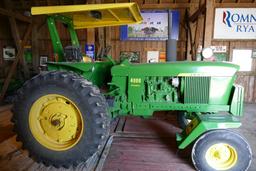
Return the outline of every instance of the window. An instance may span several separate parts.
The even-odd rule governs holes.
[[[233,49],[233,53],[232,62],[236,64],[240,65],[240,70],[238,71],[251,71],[252,63],[252,50],[240,49]]]

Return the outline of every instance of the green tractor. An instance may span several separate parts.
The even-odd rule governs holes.
[[[179,149],[184,149],[193,144],[191,156],[195,169],[204,171],[221,170],[248,170],[252,159],[252,154],[250,146],[242,136],[229,129],[241,127],[241,123],[239,119],[243,114],[243,87],[234,84],[239,66],[230,63],[212,62],[175,62],[140,64],[131,64],[127,59],[120,63],[115,62],[110,56],[103,55],[105,61],[81,62],[82,56],[79,50],[79,44],[75,29],[138,23],[143,21],[136,3],[122,3],[120,4],[101,4],[46,7],[38,7],[32,8],[32,15],[47,14],[47,21],[55,52],[58,56],[58,62],[48,62],[48,71],[40,74],[27,81],[18,91],[16,101],[14,105],[14,114],[13,119],[18,140],[22,141],[24,147],[37,162],[43,162],[46,166],[51,165],[58,167],[66,167],[75,166],[89,158],[103,147],[109,135],[110,125],[110,119],[119,116],[133,115],[148,118],[156,111],[178,111],[179,121],[183,129],[182,133],[177,133],[177,145]],[[65,24],[70,32],[72,43],[71,47],[63,48],[54,21],[59,21]]]

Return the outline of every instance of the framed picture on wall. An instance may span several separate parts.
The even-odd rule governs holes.
[[[143,40],[141,41],[148,40],[159,41],[168,39],[168,19],[170,15],[172,19],[170,25],[171,23],[172,30],[170,36],[171,34],[171,39],[175,39],[178,40],[179,30],[179,11],[175,10],[142,10],[141,14],[143,18],[143,22],[139,24],[135,24],[122,26],[120,28],[120,39],[123,40]]]
[[[147,51],[147,63],[154,63],[159,62],[159,51]]]
[[[132,63],[140,63],[140,52],[136,51],[121,51],[120,54],[120,62],[125,61],[123,60],[127,59]]]
[[[47,64],[46,64],[48,60],[48,57],[46,56],[40,56],[40,66],[47,66]]]
[[[6,60],[14,60],[15,58],[15,48],[11,47],[7,47],[3,48],[3,59]]]

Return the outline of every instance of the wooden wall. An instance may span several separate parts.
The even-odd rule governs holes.
[[[123,51],[136,51],[140,52],[140,58],[141,62],[146,62],[147,51],[153,50],[162,52],[166,52],[166,41],[130,41],[132,40],[126,41],[120,41],[120,36],[119,27],[111,27],[106,29],[107,37],[107,41],[106,39],[107,45],[112,45],[111,55],[117,60],[119,60],[120,52]],[[178,9],[180,12],[181,18],[179,39],[177,43],[177,60],[185,60],[186,58],[186,32],[184,28],[183,20],[185,12],[185,8],[182,8]]]
[[[145,10],[150,9],[175,9],[179,10],[181,15],[180,20],[180,33],[177,48],[178,60],[192,60],[193,54],[191,53],[197,46],[206,44],[227,46],[227,51],[230,62],[232,58],[232,50],[237,48],[246,49],[256,49],[256,40],[244,41],[238,40],[226,41],[212,40],[213,20],[215,7],[256,7],[256,1],[242,0],[238,1],[232,0],[181,0],[177,1],[173,0],[134,0],[139,4],[140,8]],[[140,51],[141,62],[146,62],[146,51],[153,50],[166,51],[166,41],[120,41],[119,32],[119,27],[109,27],[103,29],[105,45],[111,45],[112,47],[110,54],[117,60],[119,60],[120,52],[123,51]],[[38,59],[40,55],[46,55],[51,58],[53,56],[53,52],[51,42],[46,24],[42,25],[44,20],[37,17],[34,20],[42,20],[37,22],[37,47],[38,54],[33,57],[37,59],[37,64],[40,64]],[[238,73],[237,83],[243,85],[245,88],[245,102],[256,102],[256,61],[254,58],[252,72],[246,72]],[[15,46],[12,40],[8,19],[3,16],[0,16],[0,64],[1,68],[0,77],[3,77],[8,70],[8,66],[9,62],[3,61],[2,54],[2,48],[7,45]],[[98,47],[99,35],[100,31],[97,29],[91,30],[79,30],[78,34],[83,52],[86,42],[92,43],[94,42]],[[194,47],[191,48],[190,38],[187,35],[187,28],[186,30],[184,21],[185,17],[185,11],[187,10],[190,17],[196,12],[206,3],[206,11],[198,15],[198,19],[194,22],[191,22],[190,25]],[[57,27],[60,32],[60,36],[64,46],[68,45],[70,41],[69,35],[62,25],[58,23]],[[52,2],[45,1],[37,1],[37,5],[57,5]],[[128,0],[101,0],[105,3],[124,2],[128,2]],[[20,2],[15,0],[15,4]]]

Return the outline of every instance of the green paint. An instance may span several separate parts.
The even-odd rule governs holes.
[[[48,16],[47,18],[47,22],[48,28],[52,42],[54,53],[58,55],[58,61],[63,61],[63,59],[64,53],[62,44],[56,27],[54,18],[52,16]]]
[[[48,63],[48,70],[62,70],[75,72],[99,87],[107,87],[106,97],[113,99],[113,104],[110,105],[108,111],[114,117],[121,115],[130,115],[146,117],[150,117],[156,111],[163,111],[178,110],[196,114],[192,123],[179,135],[176,135],[180,150],[184,148],[205,132],[212,129],[238,128],[241,124],[234,116],[241,116],[243,107],[243,90],[241,87],[234,85],[235,75],[240,66],[234,64],[221,62],[174,62],[141,64],[132,64],[125,60],[119,64],[114,61],[111,56],[106,56],[107,61],[90,63],[78,62],[54,62]],[[79,46],[78,39],[71,19],[60,15],[48,16],[47,21],[55,53],[59,55],[59,61],[63,61],[63,48],[55,25],[55,21],[59,21],[67,25],[73,46]],[[228,115],[219,115],[220,112],[224,112]],[[205,113],[211,113],[210,115]]]
[[[211,130],[216,129],[220,129],[237,128],[241,126],[241,123],[238,119],[231,115],[227,114],[228,115],[220,114],[210,114],[208,115],[197,115],[192,121],[183,131],[181,134],[176,134],[176,139],[178,143],[178,147],[179,149],[183,149],[185,148],[200,136],[205,132]]]
[[[62,23],[65,25],[66,25],[70,35],[72,47],[73,46],[79,47],[80,46],[76,31],[75,30],[74,28],[72,19],[69,18],[65,16],[59,15],[53,15],[47,17],[47,22],[48,28],[52,42],[54,53],[58,55],[58,61],[61,62],[63,61],[64,53],[63,47],[59,36],[58,31],[56,27],[56,23],[57,21]]]
[[[233,83],[235,78],[233,74],[238,70],[238,66],[230,63],[212,62],[181,62],[169,63],[132,64],[126,61],[111,68],[112,79],[110,88],[110,92],[116,92],[112,95],[115,100],[112,116],[116,116],[120,114],[130,114],[140,116],[150,116],[155,111],[182,110],[190,112],[213,112],[228,111],[230,110],[230,106],[229,102]],[[172,83],[174,79],[179,80],[179,84],[176,88]],[[123,100],[120,102],[120,98]]]
[[[107,82],[109,82],[111,78],[110,75],[110,69],[113,65],[111,61],[108,61],[104,62],[95,62],[91,63],[77,62],[76,63],[72,62],[51,62],[47,64],[48,68],[49,71],[54,70],[58,70],[71,71],[75,72],[99,87],[101,87],[107,84]]]
[[[237,85],[233,85],[233,96],[231,96],[232,98],[230,109],[230,111],[233,115],[238,116],[242,116],[243,114],[243,106],[244,92],[244,88],[241,86]]]

